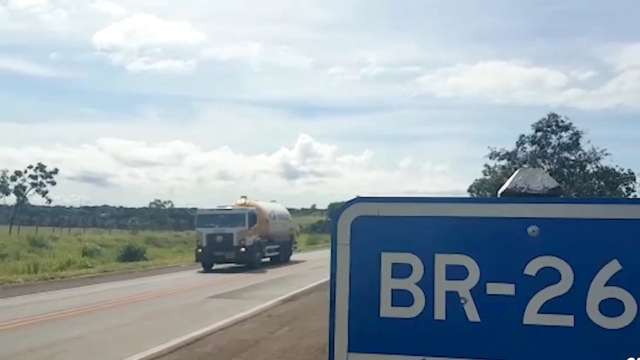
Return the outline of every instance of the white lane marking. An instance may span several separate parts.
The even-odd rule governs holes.
[[[153,359],[185,346],[211,334],[224,329],[256,315],[262,312],[281,304],[290,298],[309,290],[328,281],[330,278],[323,278],[323,279],[267,302],[241,313],[188,334],[152,348],[143,352],[125,358],[125,360],[144,360]]]
[[[511,296],[515,296],[515,284],[509,283],[496,283],[490,282],[486,284],[486,295],[498,295]]]

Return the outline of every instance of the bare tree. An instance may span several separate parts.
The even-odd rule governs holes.
[[[55,178],[59,171],[57,168],[50,169],[42,163],[39,162],[35,165],[29,165],[23,170],[16,170],[9,175],[6,171],[0,176],[0,179],[4,178],[4,180],[0,180],[0,192],[5,196],[13,195],[15,199],[9,222],[9,234],[11,234],[16,219],[20,211],[29,204],[30,197],[34,196],[38,196],[44,200],[49,205],[52,201],[49,195],[49,188],[57,185]]]

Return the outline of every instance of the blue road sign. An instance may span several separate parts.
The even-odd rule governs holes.
[[[640,202],[629,200],[500,199],[440,198],[357,198],[347,204],[336,223],[332,237],[330,359],[338,360],[467,359],[640,359],[640,320],[637,315],[640,298]]]

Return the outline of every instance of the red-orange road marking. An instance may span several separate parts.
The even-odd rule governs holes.
[[[152,291],[124,297],[118,299],[108,300],[92,304],[69,309],[56,311],[48,313],[9,320],[4,322],[0,322],[0,331],[8,330],[43,322],[67,318],[120,306],[127,305],[163,297],[187,291],[195,290],[213,285],[223,284],[243,279],[251,276],[253,274],[236,274],[239,276],[231,276],[200,284],[186,287],[176,288],[170,290],[156,291]],[[285,272],[285,268],[276,268],[269,274],[276,275]]]

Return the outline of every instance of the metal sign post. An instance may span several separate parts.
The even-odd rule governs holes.
[[[640,297],[640,202],[632,200],[571,200],[555,198],[515,198],[492,199],[450,198],[358,198],[348,203],[339,217],[332,236],[330,358],[335,360],[482,359],[626,359],[640,356],[640,321],[637,314]]]

